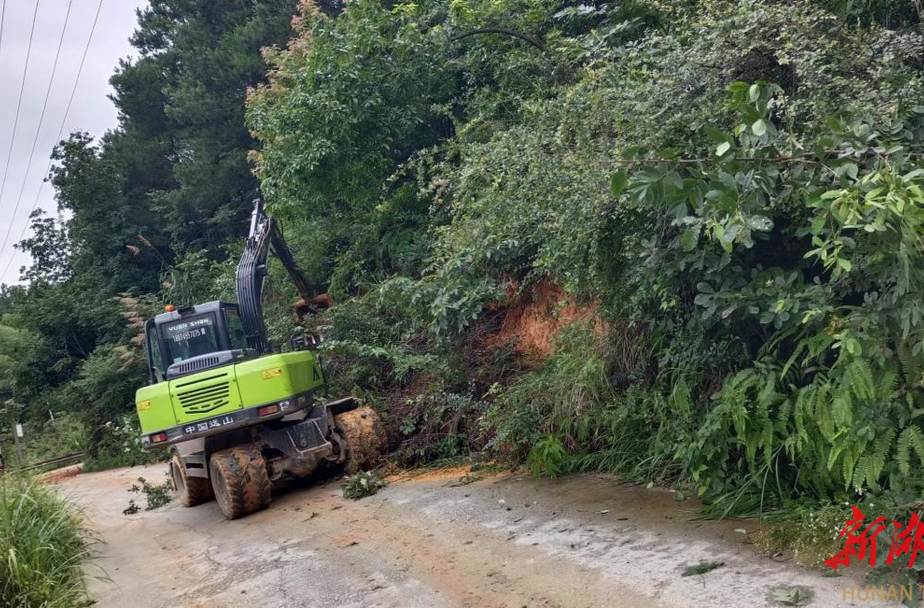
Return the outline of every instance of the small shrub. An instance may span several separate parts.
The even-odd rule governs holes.
[[[800,587],[781,587],[772,590],[771,598],[775,602],[781,605],[788,606],[800,606],[807,602],[811,597],[811,591]]]
[[[358,500],[362,498],[376,494],[379,489],[386,486],[387,482],[378,473],[374,472],[361,472],[349,477],[342,486],[343,497],[352,500]]]
[[[558,477],[564,472],[567,453],[559,437],[550,434],[542,436],[527,456],[527,465],[532,475],[536,477],[547,477],[554,478]]]
[[[143,477],[139,477],[137,482],[142,485],[134,484],[129,488],[128,492],[136,494],[143,494],[146,500],[146,504],[145,511],[150,511],[166,505],[172,500],[172,485],[169,479],[160,485],[154,485],[149,482]],[[129,506],[123,511],[123,515],[131,515],[139,512],[140,508],[133,497],[129,502]]]

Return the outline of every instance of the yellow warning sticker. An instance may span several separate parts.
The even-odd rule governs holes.
[[[137,410],[141,411],[150,409],[151,405],[151,401],[143,401],[137,403]]]
[[[282,374],[282,367],[278,368],[270,369],[262,371],[262,378],[267,379],[276,377],[280,377]]]

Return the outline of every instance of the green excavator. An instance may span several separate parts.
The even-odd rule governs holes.
[[[190,306],[166,306],[165,312],[145,322],[145,343],[150,375],[149,384],[136,392],[136,407],[142,430],[142,443],[147,448],[170,447],[170,477],[183,505],[191,507],[214,498],[225,517],[235,519],[266,507],[271,501],[273,483],[291,477],[305,477],[324,467],[340,467],[351,473],[374,466],[385,448],[385,434],[379,418],[373,409],[359,406],[351,397],[322,403],[318,396],[326,381],[317,350],[319,338],[306,330],[296,333],[285,345],[269,345],[263,314],[262,295],[270,249],[279,257],[302,298],[296,306],[298,320],[331,304],[328,296],[314,292],[298,268],[275,219],[266,213],[261,199],[254,202],[248,238],[236,272],[236,303],[216,301]]]

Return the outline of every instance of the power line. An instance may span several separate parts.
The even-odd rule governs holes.
[[[35,8],[33,14],[25,65],[22,76],[21,81],[16,113],[15,113],[13,130],[4,171],[2,182],[0,185],[0,201],[2,201],[2,196],[7,182],[8,172],[18,128],[18,122],[22,104],[25,82],[31,58],[32,47],[32,43],[34,35],[36,19],[41,0],[36,0]]]
[[[31,169],[38,141],[45,118],[50,95],[57,70],[61,51],[71,11],[73,0],[68,0],[64,23],[58,43],[50,78],[46,90],[39,121],[32,144],[23,181],[16,201],[7,232],[2,245],[0,245],[0,251],[4,250],[9,240],[9,237],[12,231],[12,226],[21,203],[23,195]]]
[[[0,9],[0,56],[2,56],[2,44],[4,25],[5,20],[6,4],[6,0],[3,1],[2,9]]]
[[[2,182],[0,185],[0,200],[1,202],[7,181],[8,173],[17,132],[19,119],[24,91],[24,87],[31,57],[32,47],[32,43],[34,35],[36,19],[41,0],[36,0],[35,8],[33,14],[25,65],[22,76],[20,87],[19,97],[16,110],[12,135],[9,147]],[[4,247],[12,227],[12,217],[7,232],[7,238],[4,243]],[[4,251],[1,247],[0,251]]]
[[[98,3],[93,22],[82,55],[69,99],[56,138],[56,143],[61,141],[77,90],[87,57],[97,26],[101,12],[103,0],[98,0]],[[30,215],[37,208],[41,195],[41,193],[47,180],[43,179],[36,196],[30,211]],[[0,273],[0,284],[12,265],[16,253],[13,253],[2,273]],[[29,227],[28,221],[24,226],[17,240],[17,242],[23,239]],[[48,175],[51,169],[53,162],[50,158],[44,175]],[[9,228],[12,229],[12,221]]]

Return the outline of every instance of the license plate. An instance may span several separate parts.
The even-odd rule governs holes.
[[[234,416],[229,414],[223,416],[188,424],[183,427],[183,431],[185,435],[192,435],[207,432],[211,430],[220,428],[234,424],[235,420]]]

